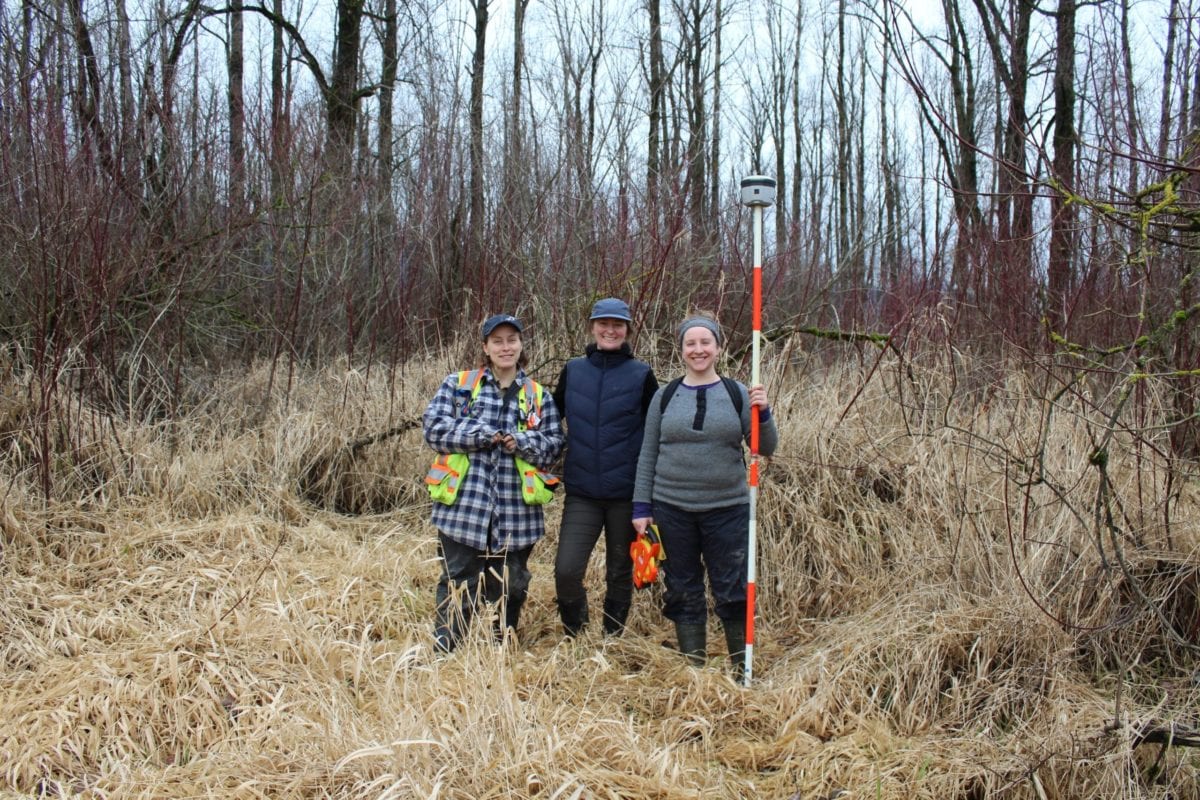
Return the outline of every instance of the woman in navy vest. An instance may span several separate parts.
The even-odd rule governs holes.
[[[623,300],[608,298],[595,302],[590,317],[590,332],[595,342],[587,346],[585,355],[568,361],[559,377],[552,397],[567,425],[567,446],[563,477],[566,493],[555,565],[557,601],[566,636],[575,638],[588,623],[588,599],[584,581],[588,563],[602,530],[605,534],[606,563],[603,626],[606,634],[616,635],[622,633],[632,600],[632,562],[629,549],[635,535],[631,522],[633,488],[647,409],[659,385],[649,365],[635,358],[627,341],[632,321],[629,307]]]

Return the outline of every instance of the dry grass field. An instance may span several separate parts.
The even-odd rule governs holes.
[[[414,423],[442,376],[461,365],[441,355],[393,371],[336,366],[290,375],[258,367],[192,387],[179,417],[141,422],[98,411],[63,387],[47,447],[39,445],[36,399],[42,389],[10,365],[0,394],[0,526],[0,788],[6,797],[183,798],[903,798],[1199,798],[1200,511],[1197,465],[1168,461],[1151,384],[1122,406],[1117,387],[1082,381],[1066,392],[1036,368],[1008,369],[943,351],[900,360],[847,350],[839,359],[776,355],[765,363],[783,438],[779,454],[766,468],[759,508],[759,612],[754,684],[742,689],[726,676],[723,640],[713,628],[709,667],[695,670],[665,646],[674,634],[658,613],[656,588],[637,594],[628,634],[611,641],[594,629],[577,642],[561,640],[551,575],[559,503],[548,511],[551,534],[535,549],[533,587],[517,643],[495,646],[482,629],[452,657],[435,656],[429,638],[437,564],[422,477],[430,456]],[[54,475],[54,496],[43,499],[38,464]],[[589,580],[595,604],[602,562],[596,554]]]

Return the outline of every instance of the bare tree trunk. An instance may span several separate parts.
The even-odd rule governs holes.
[[[593,284],[604,257],[598,245],[598,233],[595,216],[595,146],[597,114],[597,84],[606,35],[601,2],[590,0],[586,7],[587,21],[571,16],[574,10],[581,18],[584,10],[577,6],[554,9],[563,85],[561,89],[563,124],[566,140],[563,145],[562,171],[565,179],[561,183],[566,189],[562,209],[570,223],[563,231],[564,236],[579,244],[568,249],[568,268],[581,277],[585,286]]]
[[[244,50],[243,13],[239,8],[228,13],[228,51],[227,56],[228,76],[229,150],[229,204],[234,210],[241,207],[245,197],[245,121],[244,98]]]
[[[115,0],[114,7],[117,22],[116,33],[119,103],[119,132],[121,159],[120,170],[127,186],[136,186],[139,181],[139,144],[137,112],[133,88],[133,60],[130,21],[126,7],[126,0]]]
[[[1026,151],[1026,140],[1029,123],[1026,109],[1029,75],[1029,57],[1028,50],[1033,10],[1033,4],[1027,0],[1016,0],[1015,17],[1011,39],[1009,99],[1006,133],[1005,162],[1006,189],[1012,196],[1011,226],[1010,233],[1011,247],[1007,248],[1011,281],[1006,290],[1007,297],[1018,296],[1029,300],[1034,279],[1033,243],[1034,239],[1034,176],[1029,175]]]
[[[892,149],[889,106],[889,83],[891,54],[893,49],[892,34],[892,7],[890,2],[884,2],[882,6],[883,20],[883,57],[880,69],[880,168],[883,187],[881,223],[883,227],[882,238],[880,277],[882,288],[891,295],[899,285],[899,265],[898,190],[895,164]]]
[[[503,118],[504,147],[502,152],[501,199],[495,210],[493,228],[496,232],[496,275],[523,275],[520,265],[520,260],[529,243],[530,222],[535,218],[531,189],[534,172],[526,162],[527,147],[523,111],[525,105],[526,59],[526,17],[530,0],[514,0],[513,5],[513,41],[511,81]]]
[[[791,103],[794,164],[791,193],[790,241],[798,244],[801,240],[801,225],[800,212],[803,195],[803,143],[800,103],[800,59],[803,28],[801,9],[797,8],[795,15],[795,46],[792,53],[791,72]],[[780,253],[785,249],[783,240],[778,240]],[[784,185],[781,175],[778,184],[782,193]]]
[[[1130,0],[1120,0],[1120,34],[1123,77],[1124,101],[1127,127],[1125,137],[1134,153],[1144,152],[1141,143],[1141,133],[1137,105],[1137,96],[1132,58],[1132,47],[1130,39]],[[1140,181],[1139,158],[1129,158],[1126,190],[1130,197],[1134,196],[1138,190]]]
[[[706,114],[706,88],[703,71],[703,54],[705,46],[704,24],[706,8],[701,0],[689,0],[687,13],[681,21],[685,34],[685,57],[688,69],[687,73],[688,89],[686,100],[688,119],[688,142],[686,150],[686,183],[692,231],[702,241],[708,242],[709,234],[704,225],[705,221],[704,205],[707,193],[705,169],[704,144],[706,140],[707,119]]]
[[[1026,140],[1029,124],[1025,108],[1029,81],[1028,47],[1033,7],[1029,0],[1010,0],[1010,5],[1003,13],[992,0],[974,0],[992,57],[993,68],[1008,98],[1002,124],[1002,160],[997,171],[996,232],[999,247],[992,271],[996,274],[988,300],[998,311],[1007,310],[1010,334],[1026,329],[1025,321],[1017,318],[1026,313],[1025,304],[1032,299],[1033,271],[1032,245],[1033,239],[1033,178],[1027,174]]]
[[[277,23],[272,25],[272,44],[270,74],[271,93],[270,130],[271,140],[269,156],[270,163],[271,197],[271,208],[279,207],[285,201],[284,174],[286,159],[286,143],[289,137],[287,130],[288,125],[285,104],[284,62],[285,58],[283,31],[282,26]],[[283,0],[273,0],[272,10],[277,20],[282,18]]]
[[[835,239],[832,230],[834,213],[828,209],[834,205],[829,195],[829,183],[825,180],[826,148],[826,137],[818,135],[813,137],[816,141],[809,183],[809,206],[811,210],[811,220],[807,225],[808,235],[812,242],[810,250],[812,264],[825,263],[831,265],[831,270],[836,268],[836,254],[827,258],[828,251]],[[824,132],[829,124],[827,118],[827,103],[819,102],[815,130]],[[828,58],[828,42],[822,54],[823,60]],[[799,126],[799,119],[797,119],[797,136],[800,137]]]
[[[791,41],[792,26],[784,21],[785,8],[778,6],[769,13],[768,24],[771,58],[770,68],[771,84],[770,90],[771,128],[775,144],[774,177],[780,190],[774,207],[776,251],[783,252],[786,247],[788,232],[788,216],[792,209],[788,190],[787,149],[784,143],[788,140],[789,116],[789,102],[796,101],[790,81],[795,77],[788,57],[799,46],[798,41]],[[796,169],[799,163],[799,153],[797,153]],[[799,8],[791,13],[799,14]]]
[[[776,251],[783,252],[786,247],[788,231],[788,217],[793,211],[787,191],[787,149],[785,145],[787,138],[789,98],[792,94],[788,85],[788,77],[783,62],[777,65],[780,81],[773,97],[775,107],[773,125],[775,144],[775,178],[777,187],[784,187],[784,191],[778,191],[774,210]],[[719,182],[715,175],[714,182]]]
[[[711,120],[711,151],[708,171],[710,178],[709,215],[707,225],[711,231],[716,232],[719,228],[719,210],[721,206],[720,188],[721,164],[720,139],[721,132],[722,52],[723,24],[724,24],[722,0],[715,0],[714,24],[713,98]]]
[[[964,296],[974,294],[977,302],[980,278],[973,266],[973,255],[978,247],[982,225],[982,216],[978,203],[979,192],[978,171],[978,142],[975,124],[976,90],[973,64],[970,57],[969,38],[957,0],[943,0],[943,7],[951,53],[949,73],[954,113],[956,143],[954,161],[946,166],[953,174],[954,206],[959,238],[954,249],[951,281],[954,288]]]
[[[858,63],[859,75],[859,84],[857,96],[853,103],[854,113],[851,124],[854,141],[853,214],[852,239],[856,307],[865,299],[861,296],[873,286],[874,276],[872,262],[868,257],[866,242],[866,168],[865,161],[866,119],[867,77],[865,44],[860,38]]]
[[[521,173],[524,156],[523,128],[521,113],[524,100],[525,40],[524,33],[526,13],[530,0],[514,0],[514,32],[511,95],[511,102],[506,121],[507,143],[505,150],[505,189],[506,205],[523,205],[517,196],[522,184]]]
[[[849,123],[847,112],[848,94],[846,71],[846,31],[847,5],[846,0],[838,0],[837,15],[837,40],[835,93],[836,115],[836,135],[837,147],[836,154],[837,248],[835,263],[840,271],[846,264],[850,249],[849,217],[850,213],[850,169],[851,153]]]
[[[679,187],[677,176],[684,157],[683,132],[686,127],[686,78],[677,82],[670,79],[679,63],[675,61],[667,72],[665,85],[663,115],[663,130],[661,136],[665,149],[663,161],[672,177],[671,191],[678,191]],[[678,97],[677,93],[685,94],[683,98]]]
[[[647,157],[647,207],[651,216],[652,224],[656,224],[659,216],[660,186],[662,155],[661,127],[664,123],[665,109],[665,88],[666,72],[663,52],[661,10],[661,0],[647,0],[649,16],[649,107]]]
[[[1171,429],[1170,439],[1173,453],[1182,458],[1194,460],[1200,457],[1200,420],[1197,416],[1197,389],[1200,379],[1183,371],[1194,368],[1200,357],[1200,332],[1197,325],[1179,325],[1173,339],[1172,365],[1183,372],[1174,385],[1172,394],[1177,422]],[[1185,164],[1190,173],[1181,190],[1182,197],[1192,208],[1196,208],[1200,199],[1200,112],[1200,69],[1193,67],[1190,112],[1184,120],[1190,129],[1183,146],[1188,158]],[[1176,313],[1193,307],[1196,302],[1195,276],[1200,264],[1200,233],[1193,230],[1184,234],[1184,248],[1176,270],[1179,295],[1176,302]],[[1187,95],[1186,83],[1182,94]]]
[[[1160,100],[1159,131],[1156,153],[1160,159],[1166,159],[1169,155],[1167,151],[1170,135],[1172,98],[1171,94],[1174,83],[1174,60],[1176,43],[1178,32],[1179,0],[1170,0],[1167,17],[1167,33],[1165,46]]]
[[[14,80],[18,87],[21,106],[26,115],[25,123],[26,131],[30,130],[33,90],[34,71],[30,67],[33,54],[33,31],[35,15],[35,8],[30,3],[22,3],[21,10],[19,44],[16,50],[17,55],[15,75],[5,74],[6,79]],[[12,119],[11,115],[6,115],[6,121]]]
[[[484,89],[487,26],[489,21],[489,0],[473,0],[475,16],[469,107],[469,129],[470,167],[468,237],[470,244],[467,260],[478,267],[481,263],[486,226],[485,213],[485,196],[483,166],[483,123]]]
[[[1056,16],[1057,21],[1054,77],[1053,178],[1061,188],[1051,196],[1051,233],[1049,242],[1047,316],[1054,329],[1061,331],[1068,318],[1067,303],[1073,280],[1072,261],[1074,254],[1074,238],[1075,208],[1065,193],[1074,189],[1076,131],[1075,126],[1075,25],[1078,0],[1060,0]]]
[[[392,192],[394,165],[393,147],[394,127],[393,110],[395,86],[398,72],[398,24],[396,0],[385,0],[384,7],[383,33],[381,45],[382,54],[381,83],[379,90],[378,151],[378,168],[379,196],[383,206],[382,210],[389,220],[395,215],[392,206]]]
[[[1187,87],[1190,75],[1192,79],[1197,79],[1200,69],[1195,63],[1196,58],[1195,51],[1200,45],[1193,36],[1184,36],[1182,57],[1178,60],[1182,67],[1182,73],[1179,80],[1181,87],[1179,117],[1179,138],[1185,148],[1193,142],[1192,138],[1195,134],[1195,129],[1188,126],[1192,114],[1200,111],[1196,101],[1200,101],[1200,96],[1190,96]],[[1189,97],[1191,101],[1191,111],[1189,111]]]
[[[328,128],[327,164],[336,186],[347,186],[350,178],[357,123],[358,81],[360,56],[361,26],[364,9],[364,0],[338,0],[333,60],[326,103]]]
[[[75,39],[80,78],[75,101],[76,112],[80,121],[80,128],[85,134],[104,171],[111,174],[113,170],[113,157],[108,133],[101,120],[100,105],[103,95],[102,81],[95,52],[83,8],[83,0],[67,0]]]
[[[595,217],[595,197],[597,189],[595,182],[597,95],[597,84],[602,56],[605,45],[605,31],[603,21],[603,2],[594,2],[589,5],[587,68],[588,88],[584,137],[584,149],[581,165],[581,215],[584,224],[583,231],[587,245],[590,264],[600,266],[604,260],[598,246],[599,237]]]
[[[171,205],[169,199],[177,171],[176,163],[179,140],[174,100],[178,67],[188,43],[193,38],[191,30],[200,6],[199,0],[188,0],[187,5],[180,14],[177,26],[169,41],[161,63],[161,89],[157,104],[160,132],[159,150],[156,162],[152,155],[148,155],[150,162],[146,170],[146,179],[149,190],[151,210],[158,215],[158,234],[163,241],[169,241],[175,236],[174,221],[167,212]]]
[[[928,146],[926,141],[927,129],[923,125],[919,130],[920,145],[918,149],[920,164],[918,185],[920,194],[918,205],[920,220],[919,230],[920,238],[920,249],[919,253],[920,263],[928,265],[928,273],[934,286],[941,286],[940,263],[934,263],[930,243],[931,230],[937,231],[936,223],[931,227],[929,220],[930,199],[926,191],[930,184],[930,169],[927,156]]]

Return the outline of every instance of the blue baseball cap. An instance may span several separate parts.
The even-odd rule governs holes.
[[[515,328],[519,334],[523,332],[523,327],[518,319],[514,316],[510,314],[498,314],[490,317],[483,322],[481,330],[481,338],[486,339],[498,326],[507,324]]]
[[[630,308],[624,301],[616,298],[606,298],[598,301],[594,304],[589,320],[594,320],[604,318],[621,320],[632,324]]]

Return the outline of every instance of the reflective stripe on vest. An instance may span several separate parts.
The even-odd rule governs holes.
[[[467,457],[463,454],[440,454],[434,460],[430,467],[425,480],[431,495],[434,499],[446,504],[453,504],[469,464]]]
[[[554,488],[558,485],[559,479],[551,474],[540,470],[531,464],[518,457],[514,460],[518,469],[521,473],[522,485],[522,496],[525,503],[531,505],[543,505],[549,502],[553,497]]]

